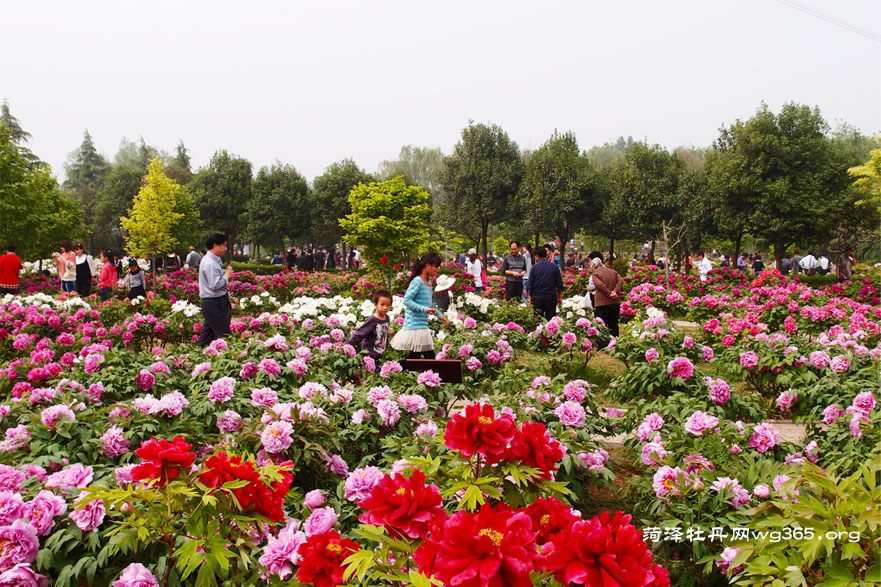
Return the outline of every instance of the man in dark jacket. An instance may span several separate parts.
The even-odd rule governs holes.
[[[544,247],[537,247],[535,253],[537,260],[536,264],[532,267],[528,284],[528,290],[530,301],[535,311],[548,320],[556,316],[557,306],[561,301],[563,289],[563,284],[559,267],[548,261],[548,250]]]
[[[618,326],[623,283],[623,279],[615,270],[602,264],[602,253],[595,251],[589,254],[593,268],[591,276],[596,289],[595,294],[595,307],[594,312],[596,317],[602,319],[612,335],[616,337],[620,335]]]
[[[526,260],[520,253],[519,243],[516,241],[511,241],[510,246],[510,254],[505,257],[502,265],[501,270],[506,279],[505,286],[505,300],[518,300],[522,297],[523,291],[523,279],[526,274]]]

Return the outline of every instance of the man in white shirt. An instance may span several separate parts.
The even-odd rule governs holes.
[[[706,256],[703,251],[698,251],[695,253],[695,257],[698,262],[697,266],[699,273],[701,282],[707,281],[708,277],[708,273],[713,270],[712,262]]]
[[[809,252],[807,255],[800,260],[799,265],[805,272],[808,275],[814,275],[816,269],[820,266],[819,262],[815,256],[813,252]]]
[[[478,295],[482,295],[483,288],[482,277],[481,277],[483,270],[482,264],[477,255],[477,252],[475,248],[471,248],[468,253],[468,261],[466,261],[466,272],[473,276],[475,292]]]
[[[818,260],[818,266],[819,264],[818,273],[824,275],[828,274],[829,272],[830,261],[825,254],[821,254]]]

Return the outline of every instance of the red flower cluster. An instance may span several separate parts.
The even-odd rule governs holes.
[[[169,480],[177,478],[183,469],[185,473],[192,465],[196,455],[190,451],[193,445],[186,443],[184,436],[176,436],[171,443],[163,439],[154,438],[143,442],[138,450],[134,453],[142,459],[142,463],[132,468],[132,477],[134,481],[141,481],[147,479],[158,479],[156,486],[164,486]]]
[[[411,538],[426,538],[430,526],[446,517],[446,511],[441,507],[442,499],[437,486],[433,485],[426,486],[424,473],[416,470],[409,479],[405,479],[401,474],[387,475],[372,490],[370,495],[359,502],[359,506],[368,511],[360,515],[359,519],[362,523],[383,526],[394,536],[402,534]]]
[[[554,572],[557,581],[565,585],[577,584],[595,587],[670,587],[667,570],[653,564],[652,555],[638,530],[630,522],[631,517],[618,512],[613,516],[606,512],[585,522],[555,498],[539,500],[524,509],[514,510],[504,504],[495,506],[485,505],[476,513],[459,512],[432,527],[430,537],[417,548],[413,556],[420,571],[447,584],[465,587],[531,586],[530,574],[533,570]]]
[[[565,529],[552,535],[549,542],[545,544],[535,562],[537,569],[554,572],[557,581],[566,585],[575,584],[602,587],[618,587],[624,585],[639,587],[670,587],[670,582],[667,570],[654,564],[652,555],[638,530],[630,522],[632,516],[617,512],[612,517],[607,511],[587,521],[578,520]]]
[[[444,435],[444,444],[451,449],[459,450],[464,457],[469,458],[475,453],[483,454],[488,463],[495,463],[505,458],[508,451],[508,443],[512,441],[515,436],[517,429],[513,419],[508,416],[496,418],[492,405],[486,404],[473,404],[466,407],[465,414],[457,414],[447,422]]]
[[[521,511],[516,511],[503,504],[493,507],[485,503],[477,513],[458,512],[433,528],[430,537],[417,548],[413,556],[420,570],[427,576],[433,575],[445,584],[463,587],[531,587],[530,573],[534,568],[533,561],[536,551],[535,542],[536,534],[531,530],[532,523],[528,515]]]
[[[280,471],[282,479],[270,484],[264,482],[252,461],[245,461],[239,456],[228,457],[223,451],[206,459],[204,470],[199,473],[199,480],[208,487],[217,487],[229,482],[240,480],[248,481],[248,485],[231,490],[244,513],[253,510],[275,522],[283,521],[284,517],[283,505],[284,499],[290,488],[294,476],[290,473],[291,463],[282,463]]]
[[[345,570],[342,565],[342,561],[352,554],[360,549],[360,545],[350,539],[342,539],[338,532],[332,530],[322,534],[311,535],[298,549],[298,553],[302,558],[296,576],[297,580],[304,584],[312,583],[317,587],[333,587],[342,583]]]
[[[511,417],[507,416],[496,418],[493,408],[490,404],[473,404],[466,407],[465,414],[457,414],[447,423],[444,435],[445,445],[449,448],[459,450],[464,457],[469,458],[475,453],[482,454],[491,465],[504,459],[520,462],[543,472],[542,478],[547,480],[556,469],[557,464],[564,456],[561,443],[552,438],[542,423],[524,422],[519,430]]]

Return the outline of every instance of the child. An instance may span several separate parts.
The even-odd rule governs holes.
[[[434,307],[439,309],[445,313],[449,311],[451,300],[451,296],[449,290],[455,282],[455,279],[445,275],[441,275],[437,279],[432,299],[432,303]]]
[[[146,275],[140,268],[136,258],[129,259],[129,271],[127,280],[130,288],[128,295],[128,299],[132,300],[138,297],[146,298]]]
[[[99,283],[100,293],[102,301],[107,301],[110,297],[117,280],[117,270],[114,261],[114,254],[105,250],[101,254],[103,264],[99,276]]]
[[[442,261],[440,255],[435,252],[427,252],[412,267],[409,285],[404,297],[405,313],[404,324],[392,340],[390,345],[396,350],[409,352],[408,359],[435,359],[435,354],[433,340],[428,324],[429,316],[439,315],[445,327],[449,324],[441,310],[432,307],[432,292],[431,283],[437,273]]]
[[[390,321],[388,315],[392,305],[392,294],[386,290],[380,290],[371,296],[371,300],[375,305],[375,313],[370,317],[356,330],[352,332],[348,343],[356,348],[360,344],[362,350],[367,352],[368,356],[378,363],[384,354],[387,347]]]

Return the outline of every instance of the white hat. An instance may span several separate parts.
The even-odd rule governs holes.
[[[450,277],[447,275],[441,275],[437,278],[436,283],[435,292],[439,292],[448,290],[455,282],[455,278]]]
[[[477,250],[474,248],[470,248],[468,252],[469,256],[470,255],[474,254],[475,256],[477,254]]]

